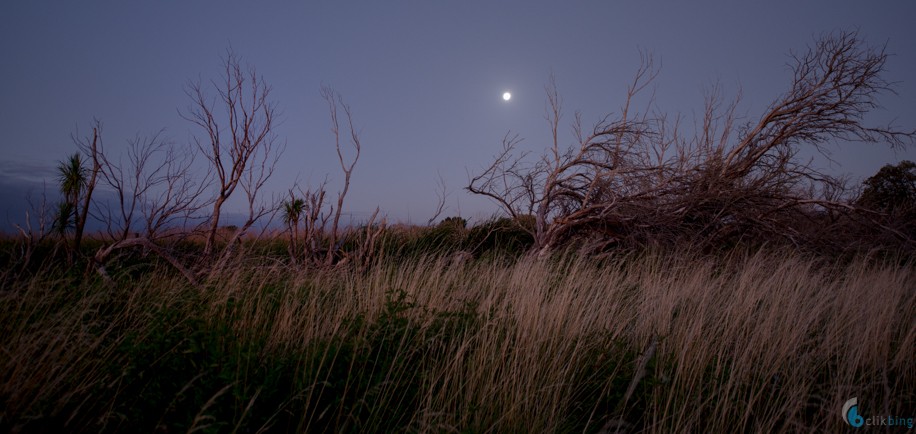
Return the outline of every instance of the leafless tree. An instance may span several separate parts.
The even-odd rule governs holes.
[[[116,199],[113,204],[105,201],[95,204],[95,216],[107,226],[108,243],[97,251],[93,259],[96,269],[106,278],[105,265],[115,252],[137,247],[153,252],[165,259],[193,282],[197,279],[163,244],[164,239],[182,237],[188,234],[188,229],[193,221],[199,218],[198,213],[207,203],[202,199],[207,185],[207,177],[196,179],[192,172],[194,154],[188,149],[177,148],[163,138],[161,132],[145,137],[139,135],[129,142],[126,159],[116,159],[100,146],[96,148],[96,158],[100,163],[100,179],[104,188],[112,193]]]
[[[320,247],[320,239],[324,232],[329,215],[322,212],[322,208],[324,203],[324,197],[326,193],[325,183],[323,183],[317,188],[307,190],[304,195],[305,201],[305,206],[303,216],[303,226],[305,257],[317,259],[317,254]]]
[[[379,218],[379,208],[376,208],[364,227],[356,232],[356,247],[352,255],[350,256],[361,271],[367,270],[374,261],[378,259],[377,255],[378,251],[378,240],[380,236],[384,231],[387,225],[386,217]]]
[[[310,187],[303,190],[297,186],[290,190],[290,197],[301,201],[301,204],[295,204],[298,209],[299,222],[302,228],[296,231],[295,237],[302,240],[302,247],[292,246],[291,259],[295,263],[300,256],[309,264],[315,265],[324,264],[326,252],[322,255],[321,244],[330,215],[325,211],[326,179],[316,187]]]
[[[576,114],[572,126],[576,143],[565,148],[557,137],[563,107],[553,79],[547,87],[547,117],[552,133],[549,149],[533,163],[517,152],[518,136],[507,135],[492,164],[470,180],[469,191],[490,197],[515,219],[532,213],[537,221],[533,231],[536,252],[546,253],[573,236],[593,238],[598,249],[623,241],[640,242],[694,238],[713,243],[725,239],[759,235],[781,237],[797,244],[806,236],[796,222],[815,219],[824,208],[848,214],[856,209],[836,197],[843,184],[796,157],[801,146],[811,146],[824,154],[837,139],[902,146],[913,143],[916,131],[903,131],[891,126],[874,127],[865,125],[863,116],[877,106],[876,96],[891,89],[880,75],[887,57],[883,49],[868,48],[853,31],[821,37],[805,54],[792,56],[793,79],[788,91],[767,108],[759,120],[739,125],[735,112],[738,100],[725,105],[718,86],[707,93],[704,115],[692,137],[683,134],[682,118],[634,108],[634,98],[650,84],[657,74],[650,57],[644,56],[619,113],[604,117],[588,131],[583,127],[580,114]]]
[[[25,214],[25,218],[22,224],[13,224],[20,235],[18,266],[18,270],[26,270],[30,264],[35,248],[45,240],[52,233],[53,217],[53,209],[48,202],[44,189],[38,202],[34,201],[31,196],[27,197],[28,209]],[[13,272],[13,267],[11,267],[0,276]]]
[[[440,172],[438,176],[436,193],[437,199],[437,204],[434,213],[427,222],[428,226],[433,224],[437,220],[444,210],[445,206],[448,196],[448,192],[446,184]]]
[[[535,215],[535,225],[533,232],[536,250],[543,251],[551,250],[564,234],[576,226],[603,218],[616,204],[614,198],[601,197],[600,193],[628,178],[640,177],[649,172],[635,171],[634,163],[644,159],[640,152],[647,148],[648,140],[657,135],[654,129],[655,123],[644,115],[629,113],[634,96],[647,86],[657,74],[649,57],[645,57],[629,90],[619,119],[604,118],[596,124],[591,132],[586,134],[583,129],[580,114],[576,114],[573,128],[578,144],[566,148],[560,144],[559,131],[562,115],[562,103],[553,76],[547,88],[547,105],[546,118],[551,128],[551,143],[546,153],[532,165],[526,161],[527,153],[517,154],[516,149],[521,140],[517,135],[505,135],[502,150],[481,174],[472,178],[468,190],[473,193],[487,196],[494,200],[516,221],[524,215]]]
[[[208,179],[196,179],[192,172],[194,154],[188,149],[177,148],[164,139],[161,131],[150,136],[137,136],[129,142],[126,159],[115,159],[101,148],[96,154],[101,166],[100,173],[103,184],[117,198],[114,203],[103,202],[96,205],[96,217],[106,225],[109,239],[117,241],[127,239],[133,234],[155,241],[161,237],[184,234],[205,203],[202,199]]]
[[[338,195],[337,205],[335,209],[329,236],[329,248],[325,260],[326,265],[332,264],[338,249],[339,227],[339,222],[345,198],[349,188],[352,173],[361,153],[361,144],[359,133],[354,125],[351,109],[342,99],[341,95],[328,86],[322,86],[321,95],[328,104],[331,121],[331,129],[335,142],[335,146],[341,167],[344,174],[344,185]],[[346,127],[349,133],[349,142],[355,152],[349,163],[345,160],[342,142],[341,131],[339,115],[341,109],[346,117]]]
[[[282,197],[274,195],[269,198],[263,198],[261,193],[266,183],[273,173],[274,168],[281,155],[282,150],[274,151],[270,148],[267,153],[260,154],[257,159],[252,161],[255,165],[246,172],[239,184],[244,191],[247,208],[247,213],[245,221],[238,229],[233,232],[221,254],[214,271],[221,269],[233,255],[237,247],[241,245],[242,237],[246,235],[255,223],[265,217],[269,217],[267,222],[260,232],[256,234],[255,238],[261,238],[281,207]]]
[[[208,97],[203,85],[199,82],[190,83],[185,91],[193,103],[182,116],[200,127],[205,133],[204,138],[195,138],[195,142],[202,155],[209,161],[215,177],[216,191],[212,204],[213,209],[206,235],[204,255],[211,256],[214,251],[222,207],[240,185],[245,192],[249,208],[248,219],[233,235],[229,247],[260,218],[274,210],[276,203],[261,203],[258,194],[272,174],[277,160],[281,153],[273,128],[277,112],[276,105],[270,98],[271,89],[253,67],[243,68],[238,56],[230,50],[223,62],[224,70],[221,80],[211,82],[218,96],[215,102]]]

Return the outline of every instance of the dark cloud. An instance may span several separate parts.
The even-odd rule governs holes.
[[[51,208],[57,203],[60,197],[56,184],[54,163],[24,159],[7,159],[0,160],[0,231],[5,232],[15,231],[15,225],[25,224],[27,212],[34,221],[43,201]]]
[[[59,195],[54,185],[49,183],[45,184],[26,180],[22,177],[10,176],[5,170],[0,177],[0,232],[11,232],[15,230],[15,224],[25,224],[27,211],[34,218],[37,211],[43,200],[50,206],[59,201]]]
[[[56,175],[55,167],[51,164],[41,162],[29,161],[0,160],[0,182],[34,184],[41,185],[42,182],[46,182],[53,183]]]

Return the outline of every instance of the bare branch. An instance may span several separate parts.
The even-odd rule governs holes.
[[[436,195],[437,197],[437,205],[434,213],[427,222],[428,226],[433,224],[439,217],[443,211],[448,197],[448,193],[446,184],[440,172],[438,175]]]
[[[212,83],[224,112],[221,116],[216,113],[213,102],[207,96],[200,82],[190,83],[185,90],[193,104],[181,116],[203,129],[206,137],[194,139],[201,154],[211,163],[217,185],[204,252],[207,257],[213,253],[222,207],[240,184],[245,191],[249,206],[249,219],[232,238],[237,239],[258,219],[274,210],[276,203],[264,204],[258,203],[258,194],[270,176],[282,150],[276,146],[276,139],[273,129],[277,112],[275,103],[270,99],[271,89],[252,66],[243,71],[239,57],[230,50],[223,60],[224,71],[221,81]],[[224,139],[220,134],[227,130],[229,137]]]
[[[688,239],[710,244],[741,237],[772,238],[781,237],[798,246],[814,233],[801,225],[817,226],[822,218],[842,214],[877,228],[881,223],[840,199],[850,197],[841,181],[826,175],[798,157],[800,146],[812,146],[826,156],[829,145],[839,140],[855,140],[868,143],[884,142],[896,148],[914,143],[916,131],[903,131],[890,126],[865,126],[864,115],[878,106],[877,96],[891,88],[880,76],[886,57],[884,51],[865,47],[854,32],[823,37],[804,55],[794,57],[793,78],[789,91],[769,106],[760,120],[736,131],[736,110],[740,94],[727,104],[718,84],[706,93],[704,111],[692,139],[682,135],[681,117],[636,108],[636,97],[650,85],[658,73],[651,58],[641,53],[641,62],[618,114],[608,114],[587,131],[578,112],[573,119],[572,132],[577,144],[561,147],[558,128],[562,110],[554,76],[546,87],[547,121],[551,130],[550,141],[541,157],[532,164],[516,151],[517,137],[507,135],[493,162],[470,180],[468,191],[491,198],[507,214],[517,220],[525,214],[535,214],[534,248],[544,254],[573,237],[596,239],[586,244],[605,247],[618,243],[655,243]],[[884,224],[884,231],[911,245],[902,232]],[[818,198],[829,193],[830,199]]]
[[[331,121],[331,129],[335,142],[335,146],[341,167],[344,174],[344,184],[338,196],[337,205],[331,227],[329,248],[326,258],[326,263],[330,265],[333,261],[338,239],[339,223],[344,201],[349,188],[352,173],[360,155],[361,149],[361,143],[358,131],[354,128],[352,113],[350,107],[345,104],[341,95],[328,86],[323,86],[321,90],[322,96],[328,104]],[[340,123],[338,119],[338,107],[343,110],[349,131],[350,144],[356,153],[348,164],[345,160],[341,142]]]

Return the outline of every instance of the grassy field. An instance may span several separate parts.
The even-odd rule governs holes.
[[[911,416],[916,400],[916,266],[862,258],[832,262],[778,250],[756,252],[710,257],[684,252],[628,254],[596,261],[566,255],[543,260],[494,258],[459,264],[434,255],[384,261],[367,269],[305,270],[260,257],[245,258],[199,288],[190,285],[171,269],[141,263],[114,275],[115,285],[56,267],[0,280],[0,432],[544,432],[837,432],[847,428],[839,414],[845,400],[858,396],[861,414]]]

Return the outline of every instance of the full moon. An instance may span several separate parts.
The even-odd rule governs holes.
[[[510,100],[512,96],[510,92],[504,92],[502,96],[502,97],[504,101],[508,101]]]

